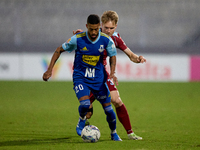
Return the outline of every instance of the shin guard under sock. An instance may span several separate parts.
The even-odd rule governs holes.
[[[79,109],[78,107],[80,117],[84,118],[84,117],[88,111],[89,109],[90,104],[90,100],[88,99],[84,100],[80,101]]]
[[[110,105],[105,107],[104,108],[105,113],[107,116],[107,118],[106,118],[109,125],[109,127],[111,130],[112,131],[116,129],[116,116],[114,111],[113,110],[112,106]]]

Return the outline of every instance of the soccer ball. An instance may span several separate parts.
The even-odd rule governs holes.
[[[82,131],[81,134],[81,136],[84,142],[93,142],[91,143],[96,142],[99,140],[100,136],[100,132],[98,128],[96,126],[92,125],[87,125],[89,126],[85,126]]]

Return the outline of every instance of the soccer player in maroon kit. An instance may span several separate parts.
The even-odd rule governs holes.
[[[101,29],[103,33],[105,33],[110,36],[113,40],[117,48],[123,51],[129,58],[132,62],[137,63],[142,63],[146,62],[146,60],[143,56],[139,56],[133,53],[126,45],[120,36],[119,33],[115,32],[116,27],[117,29],[118,18],[119,20],[118,14],[114,11],[105,11],[102,16],[101,19],[102,24],[101,25],[102,28]],[[111,97],[111,101],[114,106],[115,106],[117,115],[120,122],[121,122],[125,129],[127,133],[129,139],[138,140],[142,140],[142,137],[137,136],[132,130],[130,120],[127,109],[126,108],[119,95],[119,93],[115,85],[112,80],[108,76],[107,83],[108,87],[110,91]],[[92,93],[91,93],[90,97],[91,105],[89,111],[86,116],[88,120],[90,118],[92,117],[93,111],[92,103],[95,99]],[[104,52],[104,56],[103,63],[105,67],[107,63],[106,59],[107,55],[105,50]],[[78,29],[74,34],[83,30],[80,29]],[[117,85],[119,84],[117,83],[116,83]]]

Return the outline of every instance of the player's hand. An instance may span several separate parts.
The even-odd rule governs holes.
[[[48,81],[49,77],[50,78],[52,74],[52,72],[47,70],[43,75],[43,79],[44,81]]]
[[[73,29],[73,35],[74,35],[80,32],[84,32],[83,31],[82,29],[77,29],[75,32]]]
[[[115,84],[118,85],[118,80],[116,76],[114,75],[116,74],[110,74],[109,78],[110,76],[110,80],[111,78]]]
[[[139,63],[143,63],[147,61],[146,60],[143,56],[139,56],[137,59],[138,64]]]

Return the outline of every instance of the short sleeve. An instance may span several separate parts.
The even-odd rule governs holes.
[[[62,44],[62,47],[65,51],[72,52],[72,51],[77,49],[77,39],[75,34],[74,36],[73,36],[66,41],[66,42]]]
[[[111,57],[117,55],[116,47],[113,40],[109,37],[109,42],[106,48],[107,54],[107,55]]]

